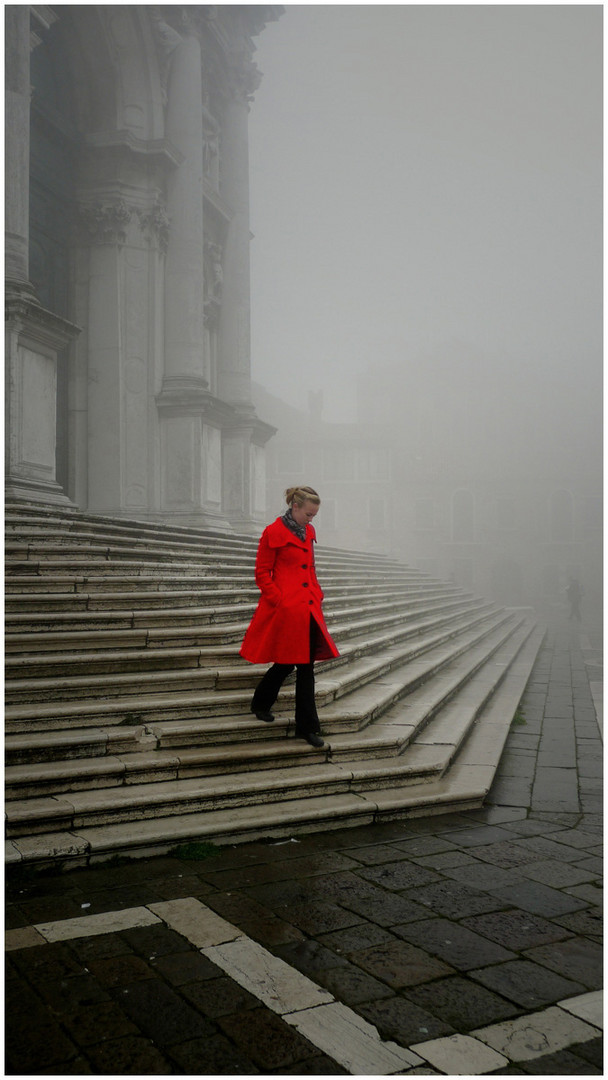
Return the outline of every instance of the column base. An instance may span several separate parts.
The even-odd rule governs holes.
[[[60,486],[53,482],[47,482],[7,476],[5,482],[5,503],[13,500],[26,501],[32,503],[46,503],[60,506],[67,508],[77,509],[72,500],[67,497]]]

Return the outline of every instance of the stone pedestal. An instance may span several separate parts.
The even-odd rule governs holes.
[[[10,5],[5,8],[5,163],[5,261],[8,292],[32,296],[32,289],[29,280],[28,242],[29,238],[29,158],[30,148],[29,133],[30,109],[30,5]]]
[[[56,480],[56,464],[57,356],[79,332],[75,326],[59,318],[25,297],[20,299],[14,296],[7,301],[6,322],[6,394],[7,416],[5,436],[6,442],[6,496],[72,505]]]

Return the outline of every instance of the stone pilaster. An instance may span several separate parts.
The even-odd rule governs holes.
[[[56,480],[56,434],[57,356],[78,334],[78,328],[44,309],[34,301],[10,296],[6,305],[6,419],[5,442],[6,496],[69,505],[69,500]]]
[[[6,283],[9,294],[34,295],[29,280],[29,171],[30,79],[30,5],[7,5],[5,9],[5,48],[6,52],[5,67],[5,239]]]
[[[256,71],[249,61],[241,60],[233,76],[232,94],[225,107],[222,128],[222,196],[231,209],[232,215],[228,226],[223,256],[222,308],[220,322],[220,369],[218,375],[218,392],[221,397],[235,404],[250,404],[250,250],[248,131],[248,97],[256,85]],[[242,63],[247,65],[243,72]]]
[[[183,39],[173,50],[169,78],[166,123],[166,137],[183,157],[183,161],[168,177],[168,214],[171,225],[171,239],[167,253],[165,272],[165,365],[163,388],[188,387],[195,389],[207,388],[204,360],[204,345],[205,341],[203,291],[204,253],[203,212],[203,139],[201,113],[202,91],[201,53],[199,40],[191,34]]]

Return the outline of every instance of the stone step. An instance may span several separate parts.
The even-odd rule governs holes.
[[[178,549],[190,548],[197,553],[206,547],[215,552],[220,549],[256,554],[258,537],[180,526],[173,526],[163,523],[121,521],[78,513],[70,517],[65,515],[28,514],[25,522],[23,509],[12,510],[8,505],[5,509],[5,532],[12,542],[19,541],[26,544],[40,537],[63,541],[66,537],[79,542],[113,542],[119,544],[156,545],[164,550],[169,544]],[[401,568],[404,564],[383,554],[349,549],[325,548],[328,558],[338,557],[357,565],[392,565]]]
[[[155,596],[168,601],[176,592],[185,597],[195,597],[203,588],[205,593],[222,592],[228,595],[248,593],[256,600],[259,596],[259,590],[252,582],[252,573],[248,573],[247,578],[239,579],[233,574],[208,574],[204,565],[195,575],[178,577],[173,580],[168,572],[158,578],[150,575],[131,576],[112,575],[110,581],[104,573],[88,576],[74,573],[51,576],[13,575],[5,581],[5,596],[9,603],[17,596],[35,604],[37,600],[52,603],[54,597],[70,597],[75,600],[82,594],[95,598],[133,596],[133,603],[154,602]],[[378,577],[366,581],[366,587],[372,591],[389,589],[402,594],[451,596],[464,595],[463,590],[455,586],[436,581],[421,581],[419,577],[413,575],[409,578]],[[336,579],[323,575],[324,590],[327,596],[348,596],[353,590],[353,579]]]
[[[505,724],[504,686],[522,690],[537,630],[528,612],[506,610],[381,555],[323,547],[316,558],[330,627],[343,655],[319,667],[317,695],[327,746],[317,751],[293,737],[293,679],[283,687],[273,724],[259,723],[249,711],[252,688],[263,668],[243,663],[237,652],[258,595],[252,578],[258,537],[88,514],[64,508],[27,505],[15,500],[6,507],[7,686],[6,735],[9,860],[89,862],[122,851],[160,851],[184,837],[251,838],[281,830],[320,828],[479,803],[491,775],[490,744],[479,740],[483,725]],[[465,757],[472,744],[485,747],[481,765]]]
[[[123,577],[128,574],[133,582],[151,576],[160,579],[164,576],[211,579],[215,576],[230,575],[251,585],[255,559],[236,561],[221,557],[203,562],[177,560],[157,561],[140,559],[129,553],[120,558],[104,558],[94,559],[85,553],[73,555],[67,552],[29,558],[26,551],[19,557],[15,554],[5,560],[5,576],[8,586],[13,577],[55,577],[65,571],[66,561],[70,562],[77,576],[100,577],[108,578],[112,576]],[[364,567],[358,568],[364,571],[366,581],[408,581],[421,580],[421,576],[406,568],[399,570],[380,566]],[[330,574],[332,582],[352,582],[356,577],[352,567],[341,563],[330,564],[318,557],[316,561],[317,568],[323,575]]]
[[[14,694],[22,692],[29,685],[34,696],[40,692],[39,679],[54,679],[69,680],[75,677],[99,675],[113,676],[122,673],[133,673],[144,676],[146,672],[179,671],[201,668],[233,668],[237,666],[254,674],[265,669],[253,667],[239,656],[238,644],[188,648],[174,648],[133,650],[129,651],[112,649],[106,651],[84,652],[10,654],[5,658],[6,701],[14,700]],[[372,649],[383,648],[395,641],[411,637],[430,627],[443,625],[466,613],[487,612],[495,608],[487,602],[469,600],[434,607],[430,605],[416,612],[415,617],[378,631],[369,625],[360,641],[357,635],[340,642],[341,656],[337,662],[347,662],[354,657]],[[324,667],[333,666],[336,662],[324,662]]]
[[[222,531],[207,530],[194,527],[175,526],[164,523],[156,525],[150,522],[139,522],[131,523],[103,517],[88,517],[80,512],[72,519],[48,518],[39,515],[26,518],[20,513],[14,515],[8,506],[5,510],[5,535],[13,540],[25,542],[41,537],[61,537],[70,536],[92,540],[113,541],[136,544],[153,542],[163,546],[169,545],[198,548],[207,543],[216,550],[224,548],[255,553],[263,524],[256,536]],[[342,548],[325,548],[326,551],[338,553],[342,557],[351,561],[403,566],[402,562],[385,554]]]
[[[71,742],[56,736],[48,748],[39,740],[38,755],[53,750],[53,759],[28,761],[23,754],[37,751],[23,736],[13,736],[8,761],[20,759],[20,763],[7,766],[5,777],[6,799],[63,793],[76,790],[250,771],[259,768],[280,768],[310,762],[312,750],[299,740],[282,737],[290,732],[290,722],[262,729],[263,742],[229,743],[163,751],[153,731],[135,733],[127,751],[123,732],[76,732]],[[528,618],[490,654],[486,641],[450,665],[443,677],[414,691],[387,711],[378,722],[361,730],[331,735],[331,750],[314,751],[323,761],[328,753],[334,763],[357,760],[368,762],[371,772],[383,769],[393,776],[394,766],[387,758],[397,758],[407,748],[407,773],[411,779],[446,770],[489,696],[497,690],[510,666],[534,630],[534,623]],[[79,744],[86,745],[90,756],[77,758]],[[321,722],[327,727],[322,709]]]
[[[89,651],[158,648],[186,648],[203,647],[215,644],[224,645],[241,642],[252,613],[243,608],[243,618],[235,622],[199,623],[193,626],[148,627],[116,629],[42,631],[35,633],[31,631],[7,632],[5,636],[5,650],[7,654],[21,653],[25,650],[29,653],[53,653],[78,650],[82,652]],[[407,617],[399,605],[395,611],[382,613],[376,611],[361,617],[348,612],[341,618],[334,617],[328,613],[328,624],[331,634],[344,640],[365,632],[373,633],[375,628],[401,625]]]
[[[94,697],[114,697],[126,694],[140,694],[143,686],[147,692],[164,692],[196,689],[207,685],[219,690],[251,684],[252,679],[260,677],[267,666],[252,666],[243,661],[234,649],[235,664],[217,662],[217,656],[203,656],[203,650],[151,650],[132,656],[110,652],[105,659],[108,669],[97,675],[91,669],[92,658],[87,654],[80,655],[67,672],[65,666],[56,678],[34,677],[36,658],[18,657],[20,669],[25,678],[9,678],[14,672],[12,665],[6,664],[5,703],[10,704],[26,701],[56,701]],[[372,625],[363,640],[355,639],[342,644],[340,657],[324,664],[324,670],[347,663],[373,649],[384,648],[413,637],[426,630],[448,624],[466,615],[489,613],[490,605],[459,605],[452,608],[444,608],[441,613],[422,611],[393,627],[390,631],[373,635]],[[174,669],[168,661],[176,657],[177,665]],[[98,653],[95,657],[98,667],[103,664]],[[128,670],[118,670],[126,664]]]
[[[136,628],[143,626],[151,628],[166,627],[194,627],[220,623],[226,624],[251,618],[258,598],[249,601],[215,606],[136,608],[119,610],[45,611],[6,613],[5,626],[8,633],[42,633],[50,631],[89,631]],[[350,597],[337,599],[325,605],[328,615],[336,623],[350,615],[354,607],[362,618],[389,613],[402,613],[404,619],[428,603],[426,596],[410,598],[388,593],[370,596],[366,591],[358,592],[355,588]]]
[[[98,559],[122,559],[136,552],[139,557],[154,562],[207,559],[231,562],[254,562],[258,540],[238,544],[227,542],[219,536],[209,537],[200,536],[190,541],[170,539],[158,536],[153,538],[110,535],[101,532],[79,533],[72,531],[45,529],[35,533],[25,530],[21,535],[7,530],[5,545],[6,558],[30,559],[45,558],[50,555],[64,554],[78,558],[89,555]],[[402,570],[404,565],[384,557],[370,558],[364,553],[324,548],[322,558],[326,565],[348,566],[351,571],[357,567],[373,567],[385,570],[389,569]]]
[[[515,617],[503,611],[493,615],[482,614],[420,635],[412,642],[396,643],[390,649],[357,659],[317,679],[317,702],[321,708],[349,694],[349,710],[341,706],[325,709],[333,731],[346,730],[355,724],[362,727],[410,689],[417,682],[435,672],[496,629],[513,626]],[[186,693],[132,695],[104,701],[13,705],[5,708],[6,733],[42,730],[59,730],[68,727],[114,726],[124,724],[131,726],[159,724],[164,745],[182,745],[188,741],[193,745],[209,739],[210,731],[220,718],[220,733],[228,732],[223,718],[243,715],[248,716],[253,685],[253,679],[249,685],[236,690],[196,690]],[[281,712],[291,706],[295,691],[292,683],[286,685],[279,699]],[[353,692],[374,681],[362,705],[353,697]],[[424,653],[425,659],[412,678],[408,665]],[[381,679],[390,672],[397,672],[391,682]],[[200,724],[201,720],[211,720],[211,725]]]
[[[195,588],[136,592],[106,591],[46,592],[39,594],[32,590],[25,592],[12,592],[5,590],[5,611],[8,618],[28,614],[40,619],[43,615],[100,611],[114,611],[135,608],[140,611],[158,608],[182,609],[192,607],[220,607],[241,604],[256,605],[261,593],[257,587],[231,583],[229,587],[219,588],[202,585],[199,578]],[[365,597],[380,602],[399,598],[411,602],[458,595],[454,591],[417,587],[398,583],[389,588],[383,583],[370,583],[365,590]],[[324,583],[325,603],[336,603],[343,607],[352,607],[361,604],[361,597],[351,585],[333,585]]]
[[[8,859],[42,862],[46,859],[91,860],[125,850],[140,855],[167,850],[186,839],[211,840],[216,843],[232,843],[261,836],[282,836],[312,828],[329,828],[481,805],[488,791],[515,708],[521,696],[543,636],[538,630],[530,634],[494,696],[487,702],[478,719],[486,713],[489,723],[473,725],[452,768],[435,779],[427,767],[424,771],[424,781],[417,783],[404,754],[401,775],[394,759],[384,764],[355,762],[344,768],[329,759],[306,767],[279,768],[241,775],[238,790],[223,778],[210,777],[100,790],[77,791],[61,796],[8,803],[9,834]],[[488,725],[493,731],[493,740],[487,738]]]

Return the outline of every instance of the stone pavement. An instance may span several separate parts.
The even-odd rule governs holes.
[[[225,848],[188,845],[165,857],[100,864],[59,874],[12,868],[7,877],[6,1045],[8,1074],[264,1074],[297,1075],[484,1074],[602,1074],[601,742],[594,702],[601,702],[601,650],[594,634],[566,624],[548,633],[516,717],[485,809]]]

